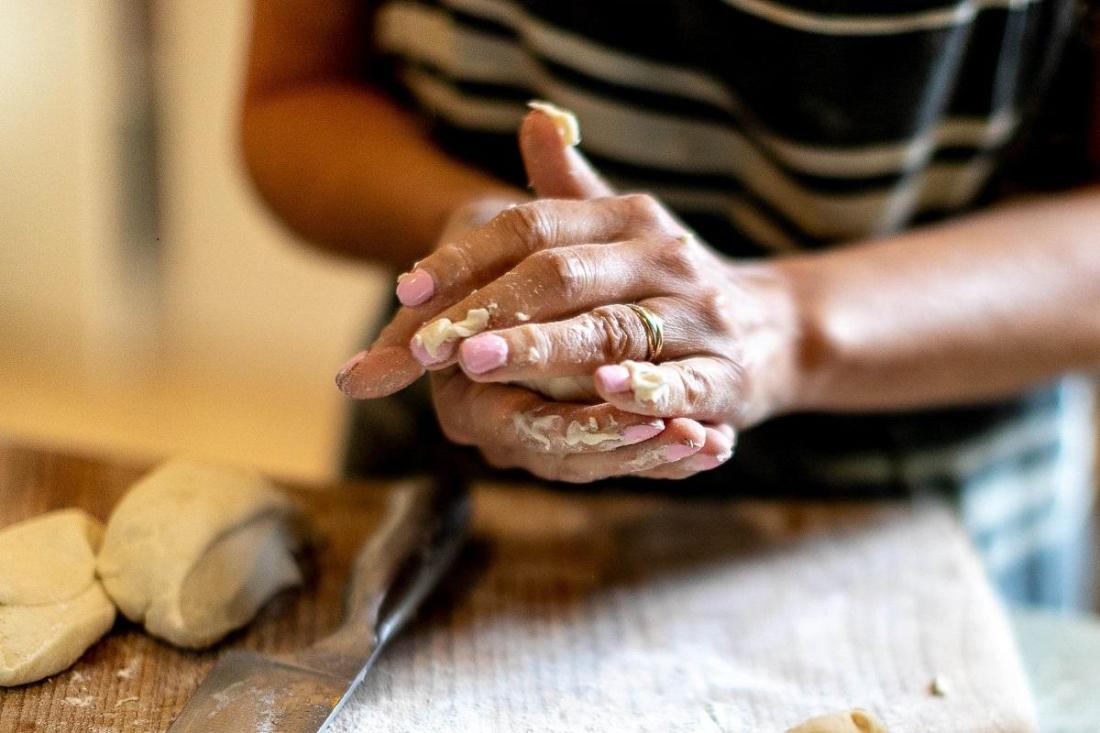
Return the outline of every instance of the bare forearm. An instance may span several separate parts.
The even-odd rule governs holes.
[[[1010,206],[955,222],[829,253],[788,259],[774,266],[791,286],[801,320],[801,379],[790,409],[855,410],[897,409],[974,401],[1012,393],[1060,373],[1100,366],[1100,189],[1094,188],[1038,202]]]
[[[430,251],[447,217],[459,206],[475,198],[491,196],[518,200],[524,194],[447,156],[431,145],[411,118],[386,99],[353,82],[322,82],[300,85],[248,99],[243,116],[244,157],[256,186],[267,203],[285,222],[311,242],[342,253],[383,261],[402,267]]]

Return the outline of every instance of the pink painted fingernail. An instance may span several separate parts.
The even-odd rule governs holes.
[[[362,351],[354,356],[345,363],[338,372],[335,378],[337,386],[343,391],[345,391],[345,385],[351,373],[355,368],[367,355],[367,351]]]
[[[435,285],[434,280],[428,272],[419,269],[415,269],[409,273],[405,273],[398,277],[398,283],[396,289],[396,294],[400,302],[406,306],[417,306],[429,300],[435,292]]]
[[[640,442],[654,437],[660,434],[664,429],[664,424],[662,420],[659,424],[645,424],[635,425],[628,427],[623,431],[622,436],[624,440],[632,442]]]
[[[508,344],[506,340],[494,334],[483,334],[465,340],[460,347],[460,361],[465,370],[473,374],[481,374],[500,367],[506,363],[508,352]]]
[[[415,337],[409,343],[410,350],[416,360],[426,367],[446,361],[452,356],[454,349],[454,342],[445,342],[440,345],[436,356],[432,356],[423,345],[422,346]]]
[[[688,463],[688,468],[695,470],[709,470],[715,468],[724,462],[720,456],[706,455],[708,456],[698,456],[691,459]]]
[[[698,453],[699,447],[683,444],[676,444],[667,448],[665,452],[665,457],[670,461],[677,461]]]
[[[628,369],[620,365],[606,365],[598,368],[594,374],[594,378],[598,386],[607,392],[613,393],[624,392],[630,390],[631,375]]]

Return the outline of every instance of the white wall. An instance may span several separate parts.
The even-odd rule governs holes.
[[[381,293],[379,276],[365,267],[320,256],[298,244],[261,209],[246,186],[236,155],[236,101],[245,50],[248,2],[163,0],[155,6],[156,56],[161,151],[161,270],[143,270],[141,279],[118,256],[114,175],[107,151],[126,97],[125,51],[110,34],[119,6],[107,0],[73,3],[51,0],[37,3],[0,3],[0,284],[0,435],[137,455],[193,454],[254,465],[285,476],[318,477],[331,474],[339,447],[345,403],[332,385],[333,372],[354,349]]]

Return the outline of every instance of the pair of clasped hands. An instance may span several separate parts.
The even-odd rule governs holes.
[[[566,144],[549,115],[535,110],[524,118],[518,137],[529,179],[538,199],[506,207],[487,221],[471,214],[492,204],[479,201],[451,217],[436,250],[399,279],[397,295],[403,306],[369,349],[350,360],[337,377],[338,386],[352,398],[379,398],[405,388],[428,370],[438,418],[445,435],[456,443],[477,446],[491,466],[524,469],[544,479],[585,482],[625,475],[676,480],[718,467],[731,456],[737,431],[781,411],[792,372],[795,323],[784,279],[765,264],[728,261],[701,242],[657,201],[648,195],[616,195],[576,149]],[[664,321],[664,344],[654,371],[664,386],[660,401],[636,396],[626,362],[645,362],[651,348],[644,321],[627,304],[639,304]],[[458,323],[475,309],[487,309],[490,319],[484,332],[443,342],[431,354],[414,337],[420,328],[442,317]],[[593,404],[554,401],[516,381],[590,376],[598,401]]]

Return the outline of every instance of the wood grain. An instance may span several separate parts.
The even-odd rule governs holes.
[[[306,646],[336,626],[340,620],[345,582],[352,557],[380,516],[387,487],[379,485],[286,486],[293,500],[302,508],[317,535],[317,546],[305,562],[314,570],[306,587],[280,594],[262,610],[254,623],[208,652],[197,653],[177,649],[148,636],[121,616],[110,634],[90,649],[72,668],[42,682],[0,691],[0,731],[7,733],[155,733],[165,731],[223,650],[243,647],[270,653]],[[0,528],[58,507],[80,507],[104,521],[125,490],[150,467],[0,445]]]

